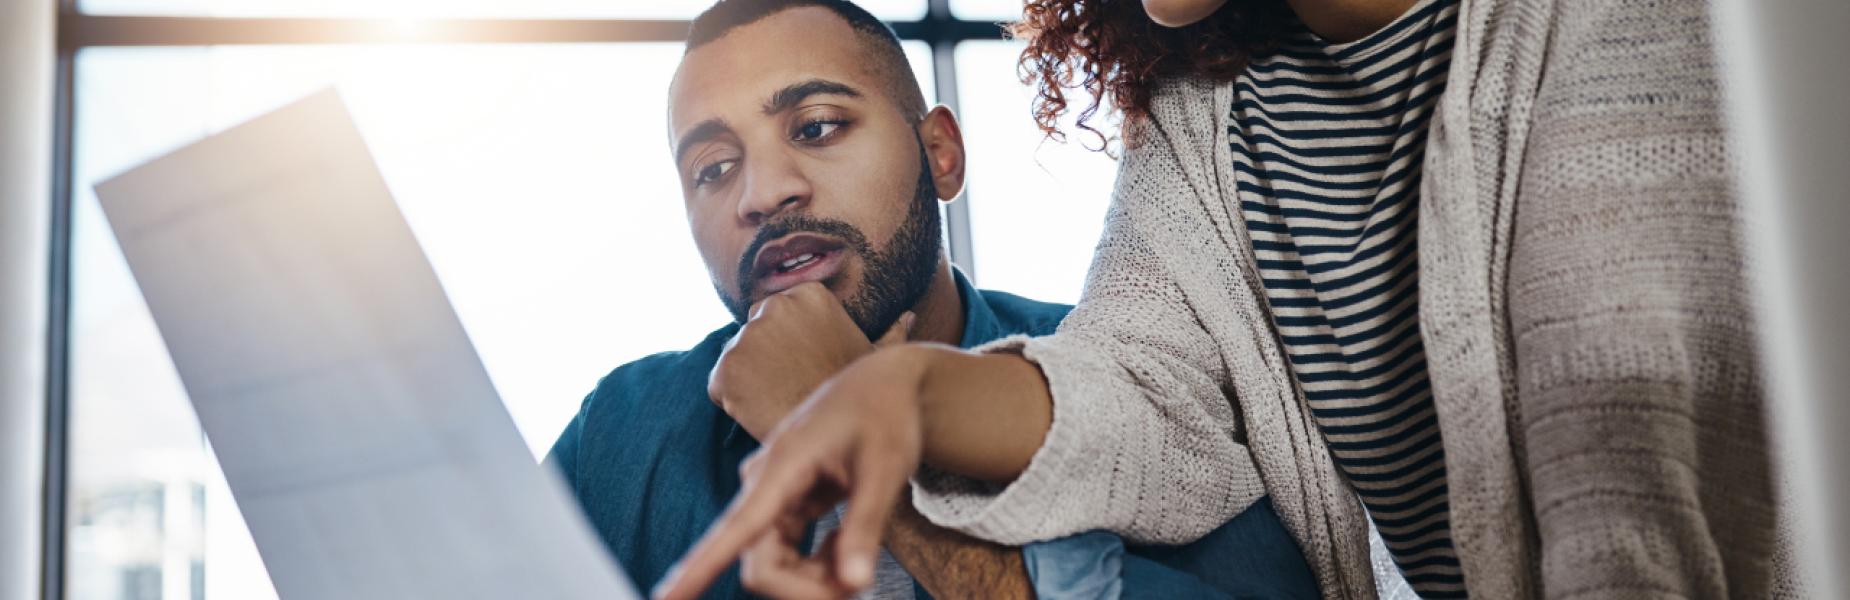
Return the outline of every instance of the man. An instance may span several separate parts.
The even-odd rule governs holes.
[[[943,258],[937,200],[955,198],[963,186],[964,156],[960,129],[947,108],[928,109],[892,31],[856,6],[839,0],[724,0],[694,21],[686,55],[671,87],[670,137],[692,231],[716,289],[737,320],[686,351],[659,354],[619,367],[601,381],[546,458],[560,470],[614,556],[639,585],[659,582],[738,491],[740,465],[815,386],[879,343],[912,340],[967,347],[1015,334],[1051,333],[1070,308],[972,288]],[[1169,595],[1250,592],[1272,597],[1315,596],[1307,565],[1267,504],[1242,514],[1205,542],[1182,548],[1149,548],[1110,566],[1061,564],[1061,541],[1020,550],[982,542],[937,527],[905,509],[884,524],[886,553],[865,579],[877,597],[1027,597],[1031,590],[1049,598],[1068,592]],[[750,561],[718,579],[708,595],[739,598],[746,591],[781,597],[844,596],[847,588],[815,586]],[[772,540],[827,556],[840,514],[832,502],[817,502],[801,519],[782,524]],[[1212,565],[1215,572],[1189,572],[1186,565]],[[793,554],[769,559],[781,563],[804,559]]]

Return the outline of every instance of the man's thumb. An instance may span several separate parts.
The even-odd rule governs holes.
[[[874,342],[876,347],[884,347],[907,342],[911,328],[917,319],[914,312],[906,312],[900,316],[883,336]]]

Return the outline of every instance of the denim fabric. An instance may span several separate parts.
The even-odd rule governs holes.
[[[1039,600],[1104,600],[1156,598],[1199,598],[1212,600],[1289,599],[1313,600],[1319,597],[1315,578],[1300,550],[1278,518],[1269,498],[1263,498],[1204,538],[1186,546],[1127,546],[1114,534],[1096,531],[1026,546],[1022,550]]]
[[[1125,546],[1117,535],[1100,529],[1048,541],[1022,546],[1023,559],[1038,600],[1117,600],[1122,596]]]

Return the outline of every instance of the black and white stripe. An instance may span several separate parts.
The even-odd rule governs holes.
[[[1451,539],[1444,454],[1429,383],[1418,320],[1417,204],[1428,121],[1445,84],[1458,12],[1455,0],[1424,0],[1383,30],[1351,44],[1331,45],[1304,29],[1279,51],[1256,59],[1236,83],[1230,131],[1242,208],[1267,292],[1293,371],[1342,471],[1348,476],[1410,584],[1425,598],[1465,598],[1463,575]]]

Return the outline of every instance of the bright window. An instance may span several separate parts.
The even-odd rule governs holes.
[[[1020,19],[1024,0],[949,0],[949,6],[954,16],[961,19],[976,21],[989,21],[1006,22]]]
[[[1086,149],[1085,145],[1097,146],[1096,138],[1073,134],[1064,145],[1046,139],[1030,118],[1031,89],[1019,82],[1015,66],[1024,45],[1014,42],[971,41],[956,47],[958,85],[970,163],[969,188],[974,263],[981,285],[1041,300],[1071,303],[1078,300],[1102,224],[1116,172],[1116,163],[1104,154]],[[1061,126],[1071,131],[1071,115]]]
[[[665,134],[666,90],[682,46],[665,44],[276,46],[87,49],[78,63],[74,216],[68,597],[79,600],[248,599],[274,596],[243,523],[202,437],[177,375],[95,199],[90,184],[330,85],[338,86],[401,209],[421,243],[514,420],[536,456],[543,455],[600,377],[616,366],[652,353],[686,348],[731,319],[717,300],[689,235]],[[912,41],[907,47],[923,82],[933,77],[926,45]]]

